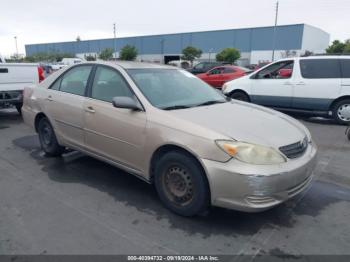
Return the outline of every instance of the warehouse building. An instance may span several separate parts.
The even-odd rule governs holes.
[[[234,47],[240,50],[241,54],[241,58],[239,64],[244,65],[251,64],[255,64],[266,61],[271,61],[272,57],[272,50],[275,50],[275,59],[285,58],[286,56],[303,54],[307,50],[316,53],[323,53],[329,44],[330,35],[321,29],[305,24],[295,24],[275,27],[264,27],[208,31],[170,34],[143,36],[117,38],[92,40],[68,42],[37,44],[31,44],[25,46],[27,56],[41,52],[61,52],[74,54],[79,57],[83,57],[86,55],[96,55],[106,48],[111,48],[116,51],[115,56],[118,57],[120,49],[128,44],[136,47],[138,51],[138,60],[151,62],[166,63],[173,60],[178,60],[184,47],[190,46],[194,46],[201,49],[203,53],[200,60],[214,60],[216,53],[227,47]]]

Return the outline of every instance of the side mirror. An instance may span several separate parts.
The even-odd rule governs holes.
[[[139,102],[136,100],[129,97],[114,97],[112,101],[112,103],[114,107],[119,108],[128,109],[136,111],[143,111],[143,109]]]

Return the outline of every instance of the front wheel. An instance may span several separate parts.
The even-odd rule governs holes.
[[[249,97],[246,93],[238,91],[236,92],[234,92],[230,94],[230,96],[233,100],[234,99],[242,101],[248,102],[250,101]]]
[[[205,175],[200,165],[196,159],[185,153],[178,151],[174,151],[165,154],[158,162],[155,169],[155,186],[161,200],[166,207],[175,213],[184,216],[192,216],[205,212],[209,205],[209,186]]]
[[[350,124],[350,99],[345,99],[336,103],[333,108],[333,115],[336,122],[340,124]]]
[[[42,150],[49,156],[59,156],[63,153],[65,148],[59,145],[57,141],[57,139],[52,126],[47,118],[42,118],[39,123],[38,128],[38,130],[39,138]]]

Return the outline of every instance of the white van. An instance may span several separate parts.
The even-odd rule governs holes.
[[[275,108],[284,111],[292,111],[306,113],[319,116],[333,117],[339,123],[346,124],[350,124],[350,56],[313,56],[309,57],[301,57],[284,59],[270,64],[260,69],[253,73],[238,79],[228,82],[223,86],[222,90],[224,94],[233,98]]]

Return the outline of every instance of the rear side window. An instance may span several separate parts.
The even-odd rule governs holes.
[[[70,70],[65,74],[64,75],[61,81],[60,90],[60,91],[69,93],[77,95],[84,96],[87,84],[92,67],[93,66],[80,66],[74,68]]]
[[[303,59],[305,60],[300,60],[300,64],[301,72],[303,78],[312,79],[334,78],[341,78],[340,62],[336,59]]]
[[[350,59],[343,59],[341,60],[342,72],[342,78],[350,78]]]
[[[235,73],[236,71],[232,68],[225,67],[223,72],[224,74],[231,73]]]

